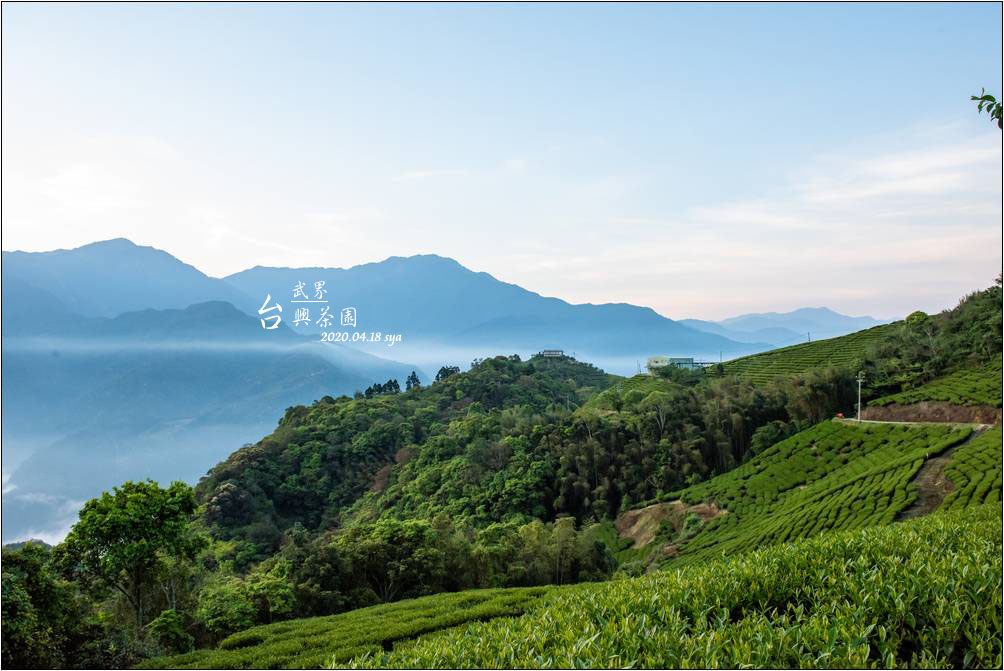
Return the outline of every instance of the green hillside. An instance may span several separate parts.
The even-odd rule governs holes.
[[[1002,433],[999,427],[982,434],[959,448],[954,455],[945,473],[954,486],[954,490],[944,500],[943,507],[947,509],[957,509],[981,503],[1001,502],[1002,492],[1002,474],[1001,461]]]
[[[555,468],[552,461],[533,471],[534,446],[528,438],[534,424],[551,424],[568,415],[586,399],[615,379],[591,365],[566,358],[520,360],[502,356],[476,362],[469,372],[452,374],[433,385],[418,387],[405,393],[377,391],[364,397],[325,397],[311,405],[288,408],[274,433],[236,452],[214,468],[199,482],[195,492],[206,507],[205,521],[220,538],[234,543],[232,557],[242,564],[266,558],[279,549],[283,532],[297,525],[311,531],[342,523],[348,517],[376,518],[390,507],[396,516],[431,518],[440,513],[487,523],[500,521],[506,513],[522,513],[525,520],[550,517],[553,498],[550,488],[537,482]],[[527,488],[515,492],[512,482],[530,480]]]
[[[765,668],[836,667],[996,668],[1001,666],[1002,555],[1001,506],[990,506],[937,515],[901,524],[837,533],[631,580],[557,589],[526,615],[464,625],[397,646],[388,654],[370,654],[353,661],[350,666],[400,668]]]
[[[930,425],[904,426],[866,423],[860,426],[834,421],[823,423],[778,444],[733,471],[680,492],[679,498],[688,503],[712,502],[729,512],[711,521],[679,550],[679,562],[755,549],[766,545],[806,537],[828,530],[843,530],[890,523],[917,499],[917,490],[911,481],[926,460],[969,438],[971,428]]]
[[[338,616],[291,621],[252,629],[225,640],[219,649],[149,660],[141,668],[300,668],[327,664],[379,668],[602,668],[632,666],[637,668],[838,667],[886,666],[990,668],[1000,666],[1001,552],[1000,505],[989,505],[942,513],[897,525],[838,532],[638,578],[575,586],[440,595],[350,612]]]
[[[869,401],[869,405],[883,406],[895,403],[903,405],[929,401],[935,401],[958,405],[987,405],[1002,408],[1002,367],[1000,359],[978,368],[960,370],[927,383],[919,387]]]
[[[972,429],[964,426],[857,424],[827,421],[776,445],[734,470],[679,492],[686,503],[713,502],[726,510],[686,541],[664,571],[640,578],[525,590],[479,590],[399,602],[328,617],[304,619],[253,628],[225,639],[217,649],[148,661],[147,668],[287,668],[317,665],[321,659],[342,664],[359,654],[353,665],[404,667],[692,666],[915,665],[987,666],[1000,659],[1001,429],[990,429],[972,439]],[[946,453],[955,490],[941,507],[953,511],[893,525],[892,521],[918,498],[914,478],[925,461]],[[955,615],[945,616],[947,602]]]
[[[854,367],[862,361],[868,349],[890,334],[898,326],[897,322],[871,328],[843,336],[785,347],[725,362],[722,366],[725,375],[735,375],[760,383],[767,382],[775,378],[805,373],[813,369],[830,366],[845,366]]]
[[[369,652],[381,652],[396,642],[465,623],[522,614],[535,605],[548,590],[543,588],[473,590],[408,600],[361,609],[338,615],[303,619],[251,628],[223,639],[216,650],[202,650],[182,655],[148,660],[137,668],[224,669],[287,668],[320,668],[333,660],[342,662]]]

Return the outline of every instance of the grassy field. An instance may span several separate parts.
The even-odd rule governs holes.
[[[778,376],[788,376],[803,373],[815,368],[842,365],[852,366],[861,359],[868,348],[883,338],[893,329],[898,327],[897,323],[878,326],[843,336],[781,348],[725,362],[723,366],[726,375],[737,375],[755,382],[766,382]],[[710,368],[708,373],[713,373],[714,368]]]
[[[712,501],[728,513],[709,521],[701,531],[678,550],[674,561],[683,563],[755,549],[765,545],[807,537],[828,530],[847,530],[888,523],[916,500],[917,491],[910,481],[927,459],[966,439],[972,431],[967,427],[924,425],[852,424],[829,420],[775,445],[734,470],[667,497],[679,498],[690,504]]]
[[[1000,408],[1002,404],[1002,363],[998,361],[982,368],[961,370],[914,389],[870,401],[869,405],[885,406],[894,403],[905,405],[927,401],[938,401],[956,405],[987,405]]]
[[[332,616],[301,619],[251,628],[224,639],[217,649],[201,650],[181,655],[150,659],[137,668],[224,669],[283,668],[319,668],[333,660],[344,661],[367,652],[381,652],[397,641],[469,622],[521,614],[531,607],[547,592],[547,588],[475,590],[437,595],[375,606]]]
[[[1001,664],[1001,507],[994,505],[935,515],[897,525],[836,533],[634,579],[556,589],[525,615],[465,625],[396,646],[392,652],[367,653],[348,664],[353,667],[425,668],[766,668],[841,667],[999,668]]]

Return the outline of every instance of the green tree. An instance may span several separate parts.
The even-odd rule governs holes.
[[[172,608],[164,611],[147,625],[147,630],[157,643],[168,652],[181,653],[190,651],[194,644],[194,639],[186,630],[184,617]]]
[[[576,558],[576,535],[575,519],[571,517],[560,517],[555,520],[552,535],[552,541],[554,545],[554,554],[555,568],[553,581],[558,585],[574,581],[573,569]]]
[[[192,560],[204,544],[204,539],[192,531],[190,519],[195,507],[193,492],[189,486],[181,482],[174,482],[165,490],[152,481],[128,482],[86,503],[80,513],[79,520],[57,551],[61,568],[78,577],[91,589],[101,591],[114,589],[123,595],[133,610],[137,627],[142,628],[147,622],[149,594],[156,586],[165,556],[179,559]]]
[[[418,520],[401,521],[384,519],[372,524],[354,526],[336,538],[335,544],[340,555],[345,557],[358,584],[367,584],[384,602],[437,592],[446,576],[446,555],[435,543],[436,536],[429,522]]]
[[[460,373],[459,367],[455,366],[443,366],[438,370],[435,380],[436,382],[440,382],[445,380],[452,376]]]
[[[289,617],[294,612],[296,605],[296,597],[294,588],[289,579],[291,564],[288,560],[279,560],[266,572],[258,572],[248,576],[247,582],[248,591],[257,609],[257,623],[269,623]]]
[[[208,585],[200,592],[196,616],[210,632],[218,638],[223,638],[231,634],[253,626],[256,620],[257,610],[252,597],[245,583],[238,578],[230,577]]]
[[[96,635],[95,626],[87,621],[92,605],[82,597],[72,584],[60,578],[49,566],[49,548],[29,542],[18,550],[2,550],[2,652],[2,665],[7,668],[52,668],[64,666],[72,659],[87,636]]]

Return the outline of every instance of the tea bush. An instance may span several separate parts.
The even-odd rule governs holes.
[[[232,635],[220,642],[218,649],[201,650],[186,654],[147,660],[138,668],[222,669],[285,668],[318,668],[332,660],[345,661],[366,652],[381,652],[396,641],[472,621],[521,614],[537,602],[548,588],[476,590],[438,595],[370,607],[331,616],[308,618],[255,627]]]
[[[749,550],[768,544],[796,540],[824,531],[856,529],[891,522],[916,499],[917,494],[911,480],[927,458],[936,455],[966,439],[972,431],[968,427],[929,425],[893,425],[827,421],[777,444],[732,471],[669,496],[692,504],[711,502],[727,512],[708,522],[695,537],[676,550],[678,563]]]
[[[981,368],[960,370],[916,388],[870,401],[869,405],[885,406],[894,403],[903,405],[929,401],[937,401],[957,405],[987,405],[997,407],[1002,407],[1002,364],[999,360]]]
[[[351,661],[351,667],[431,668],[760,668],[843,667],[1000,668],[1001,662],[1002,569],[1001,506],[993,505],[934,515],[905,523],[837,533],[633,579],[558,589],[524,616],[470,624],[401,644],[389,653],[370,651]]]
[[[941,505],[944,509],[956,509],[982,503],[1000,503],[1002,499],[1002,429],[996,428],[987,431],[959,448],[955,452],[945,474],[955,486],[954,491],[949,494]]]
[[[896,327],[895,323],[878,326],[843,336],[780,348],[726,362],[721,366],[725,375],[735,375],[756,382],[767,382],[778,377],[785,377],[805,373],[813,369],[831,366],[842,367],[854,367],[862,360],[869,349],[888,335]],[[717,369],[713,367],[708,370],[712,373]]]

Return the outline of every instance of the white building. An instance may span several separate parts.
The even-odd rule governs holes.
[[[695,361],[693,357],[676,357],[654,356],[647,359],[646,367],[650,374],[654,374],[654,369],[672,365],[681,368],[689,370],[695,370],[703,367]]]

